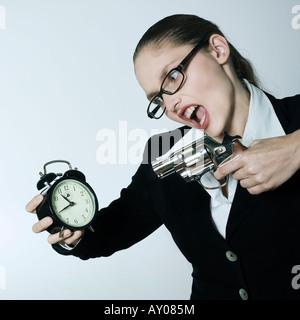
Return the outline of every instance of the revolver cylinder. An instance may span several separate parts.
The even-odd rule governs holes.
[[[154,171],[159,178],[164,178],[176,172],[182,176],[186,181],[190,181],[194,180],[195,176],[202,175],[207,172],[213,169],[214,166],[208,151],[205,146],[204,142],[205,138],[203,137],[192,142],[184,146],[180,149],[172,153],[166,158],[157,160],[151,163]]]

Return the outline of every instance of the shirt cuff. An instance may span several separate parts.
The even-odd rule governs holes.
[[[59,245],[64,249],[70,251],[76,248],[77,246],[80,242],[82,238],[82,236],[74,246],[72,246],[72,247],[62,242],[59,242]]]

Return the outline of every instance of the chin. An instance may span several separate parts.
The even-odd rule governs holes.
[[[222,142],[224,137],[224,133],[225,129],[221,130],[211,130],[207,129],[209,130],[205,130],[205,133],[211,137],[212,138],[219,142]]]

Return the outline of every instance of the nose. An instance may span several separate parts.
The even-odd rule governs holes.
[[[163,98],[165,105],[166,109],[166,113],[170,112],[174,112],[178,111],[176,110],[181,101],[181,100],[180,96],[176,93],[172,95],[164,94],[163,93]]]

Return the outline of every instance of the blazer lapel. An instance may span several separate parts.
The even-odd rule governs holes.
[[[241,187],[239,183],[238,183],[235,195],[230,212],[226,228],[226,240],[229,241],[235,230],[244,220],[252,211],[257,202],[261,195],[251,195],[245,188]]]
[[[232,235],[233,235],[234,231],[244,220],[251,212],[259,199],[261,198],[261,195],[251,195],[246,189],[241,187],[239,183],[238,183],[234,199],[229,216],[226,228],[226,240],[230,241],[229,240]],[[285,107],[281,101],[275,98],[271,95],[265,92],[270,101],[281,124],[283,128],[286,133],[291,133],[290,123],[287,119]]]

